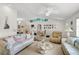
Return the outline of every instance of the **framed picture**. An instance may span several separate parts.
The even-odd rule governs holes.
[[[34,26],[34,24],[32,24],[31,27],[32,29]]]
[[[73,21],[71,21],[70,24],[72,31],[73,29]]]
[[[70,24],[73,25],[73,21],[71,21]]]
[[[5,22],[4,29],[9,29],[10,27],[8,23],[8,17],[6,15]]]

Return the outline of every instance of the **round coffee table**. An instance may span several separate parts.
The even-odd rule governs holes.
[[[46,54],[48,52],[46,51],[52,48],[52,47],[51,43],[47,40],[46,39],[46,38],[42,40],[37,43],[38,49],[39,47],[39,52],[42,54]]]

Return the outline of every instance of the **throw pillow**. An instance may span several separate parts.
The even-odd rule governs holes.
[[[14,40],[17,42],[21,42],[25,41],[27,36],[24,34],[19,34],[15,36],[14,35]]]
[[[75,48],[76,46],[79,50],[79,39],[75,40]]]

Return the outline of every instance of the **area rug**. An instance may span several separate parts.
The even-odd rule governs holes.
[[[61,48],[61,44],[57,44],[53,43],[50,42],[51,45],[52,43],[52,48],[49,50],[48,51],[46,54],[42,54],[37,51],[40,49],[38,49],[36,44],[39,42],[35,41],[34,43],[27,47],[16,55],[63,55],[63,52]]]

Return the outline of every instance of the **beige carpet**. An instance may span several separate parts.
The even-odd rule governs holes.
[[[36,45],[37,41],[34,42],[34,43],[27,47],[16,55],[42,55],[42,54],[37,51],[39,50]],[[46,54],[43,55],[64,55],[63,54],[61,47],[61,44],[55,44],[50,42],[51,45],[52,43],[52,48],[49,50],[48,51]]]

